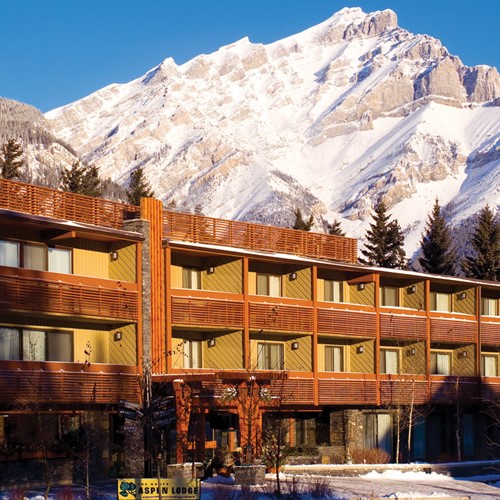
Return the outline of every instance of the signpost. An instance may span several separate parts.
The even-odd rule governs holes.
[[[182,500],[199,500],[201,497],[200,479],[184,479],[180,478],[172,479],[166,479],[134,478],[132,479],[118,479],[118,500],[157,500],[160,498],[167,500],[173,499]]]

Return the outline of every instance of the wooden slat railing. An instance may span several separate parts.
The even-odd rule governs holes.
[[[315,233],[229,220],[218,219],[202,216],[168,211],[164,211],[164,227],[163,236],[173,240],[235,247],[255,251],[274,252],[353,263],[357,263],[357,239]]]
[[[0,179],[0,208],[27,213],[33,215],[42,216],[117,229],[122,229],[124,220],[135,218],[139,216],[139,207],[103,199],[56,190],[24,183]]]
[[[250,302],[249,307],[249,316],[250,328],[254,329],[274,331],[284,331],[309,333],[313,331],[313,308],[299,306],[274,303]]]
[[[428,383],[425,375],[414,375],[396,374],[394,375],[380,375],[380,398],[381,404],[396,405],[424,404],[429,402],[429,398]]]
[[[377,383],[374,375],[348,374],[350,378],[345,378],[345,373],[343,378],[318,379],[319,395],[319,404],[375,404],[377,397]]]
[[[314,379],[288,379],[286,380],[274,380],[268,385],[270,394],[275,400],[275,402],[271,402],[270,406],[275,405],[277,400],[281,406],[302,404],[303,405],[310,405],[314,404]]]
[[[408,316],[388,314],[380,314],[380,321],[381,337],[389,339],[416,340],[421,340],[426,338],[426,318],[423,316]]]
[[[443,376],[431,376],[431,401],[434,403],[446,403],[444,404],[456,403],[457,399],[461,404],[472,403],[478,403],[480,395],[480,379],[473,377]]]
[[[376,313],[352,311],[321,308],[318,308],[318,332],[321,334],[332,334],[374,338],[376,334]]]
[[[67,314],[77,316],[96,317],[134,321],[138,319],[138,295],[137,291],[122,290],[79,284],[66,283],[59,281],[54,281],[18,276],[0,276],[0,309],[4,311],[21,311],[42,313]]]
[[[172,297],[170,310],[172,319],[172,324],[177,325],[186,325],[214,327],[237,327],[242,328],[244,323],[244,307],[243,302],[224,300],[178,297]]]
[[[13,362],[0,362],[0,404],[22,409],[31,405],[36,405],[40,407],[53,404],[63,404],[67,405],[87,403],[100,404],[116,404],[121,399],[138,402],[140,397],[140,384],[134,367],[110,365],[99,365],[98,369],[82,370],[82,364],[60,363],[53,363],[54,371],[50,370],[51,363],[44,363],[44,369],[38,369],[37,363],[17,362],[18,368],[9,370],[6,365],[17,364]]]
[[[495,345],[500,344],[500,321],[493,322],[493,321],[489,322],[485,322],[483,316],[481,324],[481,340],[483,344],[493,344]]]
[[[445,319],[431,318],[431,341],[459,342],[462,343],[472,343],[476,341],[477,322],[455,319]]]

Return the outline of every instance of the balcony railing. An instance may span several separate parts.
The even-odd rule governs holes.
[[[389,375],[380,375],[380,398],[382,404],[394,405],[426,404],[429,400],[429,396],[428,383],[425,375],[387,374]]]
[[[41,313],[64,314],[75,316],[95,317],[135,321],[138,317],[138,293],[134,291],[106,288],[98,286],[92,286],[16,276],[0,276],[0,308],[4,311],[34,312]]]
[[[290,254],[314,258],[319,258],[352,263],[357,263],[357,240],[349,238],[262,225],[251,223],[211,218],[197,215],[165,211],[163,215],[164,223],[163,236],[168,239],[241,248],[248,250]]]
[[[242,328],[244,321],[244,307],[243,302],[224,300],[208,299],[188,297],[172,297],[170,310],[173,325],[185,325],[215,327],[233,327]]]
[[[116,404],[121,399],[138,402],[140,397],[140,385],[135,367],[110,365],[92,365],[85,367],[78,363],[64,363],[9,361],[0,361],[0,404],[20,408],[37,407],[42,409],[53,404],[80,404],[84,403],[103,404]]]
[[[422,312],[422,316],[408,316],[388,314],[380,314],[380,321],[381,337],[389,339],[398,339],[414,341],[418,340],[422,340],[426,338],[426,319]]]
[[[342,374],[342,377],[332,374],[332,378],[326,379],[322,378],[318,380],[319,396],[319,404],[331,405],[332,404],[374,404],[377,399],[377,383],[374,375],[367,375],[352,373],[347,374]]]
[[[273,303],[251,302],[249,306],[250,328],[253,329],[275,331],[304,332],[313,332],[313,308],[277,303]]]
[[[475,342],[478,325],[476,321],[470,321],[458,319],[447,319],[431,318],[431,341],[435,341],[470,343]]]
[[[332,334],[350,336],[367,337],[374,338],[376,334],[376,314],[371,312],[365,312],[349,310],[340,310],[334,309],[318,308],[318,332],[321,334]]]
[[[27,213],[33,215],[42,216],[117,229],[122,229],[124,220],[135,218],[139,216],[139,208],[135,206],[98,198],[81,195],[28,184],[0,179],[0,208]]]

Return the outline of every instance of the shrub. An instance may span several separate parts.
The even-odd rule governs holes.
[[[352,448],[350,452],[353,463],[360,464],[387,464],[390,460],[390,456],[385,450],[377,448],[361,449],[363,448]]]

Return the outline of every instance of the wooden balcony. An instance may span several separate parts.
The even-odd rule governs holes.
[[[431,317],[431,341],[436,342],[474,343],[476,341],[477,329],[478,327],[477,322],[472,319],[446,319]]]
[[[281,331],[303,333],[311,333],[313,330],[313,308],[311,307],[293,305],[275,302],[271,303],[267,303],[260,302],[250,302],[249,306],[250,328],[254,330]]]
[[[293,378],[295,379],[273,380],[270,384],[269,389],[271,396],[283,406],[300,404],[301,405],[314,405],[314,379]]]
[[[138,320],[138,295],[137,291],[114,288],[109,288],[35,278],[23,276],[0,275],[0,308],[5,312],[20,312],[34,314],[58,314],[85,317],[98,317],[102,319],[134,321]]]
[[[476,404],[479,402],[481,390],[480,383],[480,379],[473,377],[443,376],[432,375],[431,378],[431,399],[433,403],[456,404],[457,400],[462,404]]]
[[[387,339],[409,340],[410,341],[424,340],[426,337],[426,320],[424,312],[420,316],[412,315],[399,315],[382,313],[380,316],[380,325],[381,337]]]
[[[225,300],[191,297],[173,296],[171,300],[171,305],[170,309],[172,324],[177,325],[181,325],[207,327],[224,327],[243,328],[244,320],[244,305],[242,301]]]
[[[347,404],[358,405],[375,404],[377,400],[377,383],[375,375],[354,373],[332,373],[331,378],[321,378],[318,380],[319,398],[319,404],[330,405],[342,405]]]
[[[163,237],[174,240],[240,248],[247,250],[289,254],[313,258],[320,258],[344,262],[357,263],[357,239],[329,235],[236,221],[218,219],[189,214],[165,211],[163,215],[164,223]]]
[[[496,345],[500,344],[500,321],[488,320],[490,321],[485,321],[485,317],[482,317],[481,328],[481,340],[483,344],[489,344]]]
[[[49,406],[57,404],[71,405],[94,404],[117,404],[120,399],[125,399],[129,401],[138,402],[140,397],[140,385],[135,367],[125,366],[94,364],[87,366],[79,363],[39,362],[13,361],[0,361],[0,407],[5,408],[17,409],[36,408],[43,409]]]
[[[71,193],[28,184],[0,179],[0,208],[35,215],[117,229],[122,229],[124,220],[137,218],[139,214],[139,207],[134,206],[108,200]]]
[[[425,375],[395,374],[389,374],[385,375],[380,375],[380,398],[381,404],[392,405],[397,405],[424,404],[429,402],[429,396],[428,383]]]
[[[338,335],[374,338],[376,334],[376,314],[373,312],[365,312],[360,310],[350,309],[348,310],[344,309],[324,308],[322,307],[318,309],[318,333],[323,334],[333,334]]]

